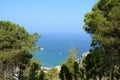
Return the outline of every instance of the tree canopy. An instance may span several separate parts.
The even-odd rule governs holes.
[[[92,37],[92,41],[91,45],[93,48],[91,54],[87,56],[86,61],[87,61],[86,65],[87,63],[88,65],[88,60],[93,59],[93,61],[91,61],[93,65],[90,66],[93,66],[94,70],[98,70],[97,71],[104,68],[107,71],[99,71],[99,74],[97,75],[100,75],[99,78],[104,76],[111,77],[111,80],[116,79],[114,78],[120,79],[119,77],[115,77],[114,74],[115,66],[118,66],[119,68],[119,73],[120,73],[120,0],[99,0],[93,7],[91,12],[90,12],[85,15],[85,20],[84,18],[85,23],[84,28]],[[99,64],[97,66],[96,64],[99,60]],[[95,59],[98,60],[96,63]],[[104,63],[104,65],[102,64],[100,63]],[[91,74],[93,73],[88,73]],[[120,75],[120,74],[119,74],[116,75]],[[106,66],[105,64],[106,62]],[[88,59],[89,58],[91,59]]]
[[[70,55],[65,62],[64,61],[61,67],[61,69],[59,75],[61,79],[62,80],[78,80],[79,78],[79,65],[77,61],[76,60],[76,54],[78,50],[78,48],[76,48],[72,50],[69,50]]]
[[[31,34],[28,33],[24,28],[25,27],[22,27],[17,24],[13,23],[9,21],[0,21],[0,65],[2,65],[1,68],[3,72],[4,80],[6,80],[9,76],[6,74],[10,72],[10,70],[14,71],[11,69],[18,67],[20,70],[21,71],[24,69],[25,69],[25,65],[29,62],[33,55],[33,53],[36,49],[40,48],[35,45],[36,40],[40,37],[39,36],[37,33]],[[20,71],[18,78],[19,77],[21,76],[21,72]]]

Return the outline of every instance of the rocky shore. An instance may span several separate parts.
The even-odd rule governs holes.
[[[89,53],[89,51],[84,53],[83,53],[79,59],[77,59],[77,60],[79,64],[80,69],[82,67],[82,63],[84,59]],[[59,64],[58,66],[52,67],[41,67],[42,70],[46,73],[48,73],[46,72],[52,68],[57,68],[58,72],[59,71],[61,70],[61,66]]]

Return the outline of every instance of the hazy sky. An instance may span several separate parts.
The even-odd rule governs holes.
[[[92,7],[95,3],[98,0],[1,0],[0,3],[0,20],[8,20],[18,24],[25,27],[27,31],[31,32],[39,32],[37,33],[46,32],[81,32],[83,31],[83,27],[82,29],[84,22],[83,24],[84,15],[85,13],[90,11]]]

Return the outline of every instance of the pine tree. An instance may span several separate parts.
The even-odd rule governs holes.
[[[109,76],[110,74],[111,80],[115,79],[114,78],[114,67],[117,66],[119,67],[119,74],[120,72],[120,0],[99,0],[97,4],[95,5],[94,6],[91,12],[90,12],[85,15],[85,20],[84,18],[85,23],[84,28],[92,37],[92,42],[91,46],[93,46],[93,53],[96,49],[97,48],[101,48],[101,49],[104,54],[104,56],[100,58],[104,58],[104,62],[108,64],[109,65],[106,65],[108,69],[109,70],[104,71],[104,73],[108,73]],[[99,68],[104,67],[106,66],[103,65]],[[93,54],[94,56],[94,53],[90,54],[92,55]],[[99,56],[99,51],[98,54]],[[118,79],[120,79],[119,77]]]
[[[6,79],[8,78],[10,74],[14,74],[14,75],[12,75],[13,77],[15,74],[13,69],[16,69],[18,67],[20,69],[18,78],[21,80],[20,77],[21,79],[23,69],[25,69],[25,65],[29,62],[33,55],[33,52],[38,48],[35,44],[35,42],[39,37],[39,35],[35,33],[36,34],[32,34],[34,35],[28,33],[24,28],[25,27],[22,27],[18,25],[8,21],[0,21],[0,65],[3,65],[0,67],[2,70],[2,74],[0,74],[1,75],[3,75],[4,80],[8,80]]]

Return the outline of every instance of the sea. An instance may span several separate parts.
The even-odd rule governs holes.
[[[58,33],[50,32],[48,33],[40,33],[41,36],[43,36],[39,39],[38,40],[36,43],[36,45],[40,45],[41,49],[35,52],[34,57],[40,59],[40,64],[44,67],[50,68],[53,67],[61,65],[67,58],[70,54],[69,55],[69,50],[77,48],[79,49],[77,53],[76,54],[77,58],[81,58],[79,57],[83,54],[81,53],[88,52],[90,48],[91,38],[89,34],[85,33],[79,33],[81,32],[73,33]]]

